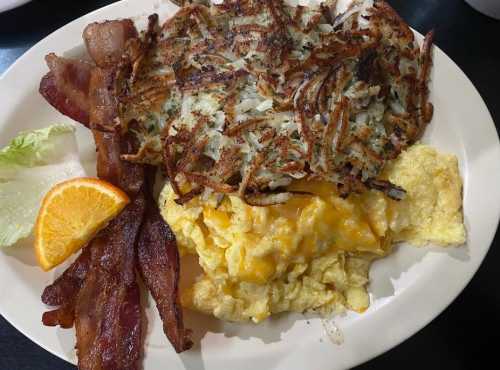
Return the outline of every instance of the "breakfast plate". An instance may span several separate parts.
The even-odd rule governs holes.
[[[25,4],[31,1],[32,0],[1,0],[0,3],[0,13],[16,8]]]
[[[167,364],[172,369],[252,369],[258,367],[268,369],[342,369],[352,367],[388,350],[418,331],[440,313],[458,295],[475,273],[486,253],[495,233],[500,215],[500,195],[497,191],[500,178],[500,143],[491,117],[483,101],[467,77],[439,48],[434,47],[434,69],[430,81],[431,100],[435,107],[434,117],[422,140],[444,152],[457,155],[463,180],[464,214],[467,231],[467,245],[455,248],[412,247],[403,244],[391,255],[374,263],[370,275],[370,291],[371,305],[364,314],[350,313],[326,321],[310,315],[279,315],[260,324],[233,324],[190,312],[186,312],[185,325],[194,330],[194,348],[179,355],[175,353],[162,333],[161,322],[152,304],[148,302],[146,312],[148,319],[144,369],[161,369]],[[134,19],[139,27],[144,28],[147,15],[157,11],[164,20],[178,8],[168,1],[149,0],[143,1],[124,0],[89,14],[67,25],[40,42],[19,59],[0,79],[0,97],[4,105],[0,117],[0,147],[21,130],[44,127],[57,122],[71,122],[50,107],[38,93],[38,82],[47,70],[42,58],[50,52],[69,57],[78,57],[85,53],[80,34],[89,22],[125,17]],[[41,290],[63,271],[64,265],[47,274],[37,267],[30,240],[23,240],[16,247],[3,250],[0,256],[0,311],[14,326],[39,345],[65,360],[76,363],[73,331],[43,327],[39,320],[45,307],[40,300]],[[90,176],[95,166],[95,149],[89,132],[78,128],[77,135],[81,161]]]

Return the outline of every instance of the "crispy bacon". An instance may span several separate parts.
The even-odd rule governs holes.
[[[87,126],[89,123],[89,99],[88,99],[90,79],[90,74],[93,67],[90,63],[83,61],[71,60],[56,56],[52,53],[46,56],[46,61],[49,68],[50,72],[43,77],[40,83],[39,90],[40,94],[55,108],[63,114]]]
[[[90,269],[94,273],[91,266],[91,250],[95,248],[95,240],[89,246],[85,247],[78,258],[54,283],[46,288],[42,295],[42,300],[45,304],[61,307],[43,314],[42,319],[44,325],[51,326],[59,325],[64,328],[72,327],[75,315],[75,307],[80,290],[86,279]],[[100,170],[100,177],[120,187],[131,196],[138,193],[143,182],[143,170],[141,166],[131,164],[121,160],[119,156],[120,150],[127,152],[131,151],[130,136],[121,137],[116,133],[103,133],[96,142],[100,154],[98,158],[98,166]]]
[[[89,107],[90,123],[98,152],[97,163],[98,176],[118,186],[134,199],[90,244],[91,261],[89,270],[77,298],[75,308],[76,343],[79,370],[134,370],[139,368],[139,361],[142,351],[142,329],[140,294],[135,275],[135,247],[145,210],[144,188],[144,171],[142,166],[126,162],[121,159],[121,154],[129,154],[138,148],[131,133],[123,135],[118,115],[117,88],[115,81],[120,69],[105,69],[97,67],[92,70],[90,81]],[[118,45],[125,46],[108,39],[117,35],[105,27],[112,26],[108,24],[101,30],[105,34],[86,33],[87,46],[97,64],[105,65],[116,57]],[[109,58],[101,59],[100,51],[110,53]],[[104,43],[103,50],[98,50],[100,42]]]
[[[42,321],[45,326],[59,326],[62,328],[69,328],[73,327],[75,314],[74,311],[74,300],[54,310],[44,312],[42,316]],[[79,287],[77,291],[79,293]]]
[[[151,16],[149,30],[142,46],[130,20],[89,25],[84,34],[89,53],[98,66],[88,70],[84,96],[86,118],[83,123],[92,129],[98,153],[97,160],[98,176],[122,188],[134,201],[94,239],[70,268],[53,284],[45,289],[42,299],[45,303],[60,307],[43,315],[43,324],[69,327],[76,323],[78,362],[80,370],[128,370],[138,369],[142,350],[142,328],[139,292],[134,269],[139,266],[135,256],[139,233],[142,226],[140,269],[157,302],[167,335],[176,350],[180,352],[191,347],[190,330],[184,329],[178,295],[179,261],[177,246],[170,230],[161,217],[152,197],[145,188],[143,166],[125,161],[121,158],[137,151],[138,147],[135,137],[121,121],[118,108],[120,99],[124,99],[121,83],[127,79],[134,80],[134,73],[139,73],[141,56],[154,41],[158,17]],[[73,66],[73,62],[52,56],[48,59],[60,70],[67,65]],[[75,101],[66,98],[66,106],[56,105],[64,114],[76,106]],[[45,79],[46,85],[49,81],[57,94],[62,85],[58,84],[54,74]],[[148,219],[142,224],[146,204],[145,195],[148,195]],[[164,253],[159,260],[150,260],[151,253]],[[135,43],[126,41],[135,38]]]
[[[190,330],[184,328],[182,310],[179,301],[179,291],[178,284],[180,276],[180,268],[179,255],[175,237],[169,226],[165,223],[153,198],[150,190],[146,196],[147,209],[138,244],[138,266],[145,284],[151,293],[154,299],[163,322],[163,330],[178,353],[190,348],[193,343],[190,338]]]
[[[119,123],[116,119],[118,115],[118,111],[116,95],[115,81],[117,72],[112,69],[107,69],[95,68],[91,71],[91,75],[89,83],[90,87],[89,100],[89,113],[91,117],[91,129],[110,132],[115,130]]]
[[[54,326],[59,325],[64,328],[73,327],[74,313],[74,307],[77,295],[82,285],[90,265],[90,247],[85,247],[80,255],[75,261],[55,282],[44,289],[42,296],[42,302],[48,305],[55,306],[61,306],[57,309],[44,313],[42,317],[43,324],[47,326]]]
[[[138,37],[137,31],[132,20],[128,19],[108,21],[100,23],[93,23],[88,25],[83,32],[83,37],[89,54],[98,67],[107,68],[117,65],[120,61],[127,42],[130,39]]]
[[[105,133],[97,143],[99,150],[105,154],[99,156],[97,161],[104,161],[101,166],[114,166],[119,168],[118,175],[111,175],[105,179],[121,187],[131,196],[137,193],[133,202],[85,248],[79,258],[63,274],[55,283],[45,289],[42,299],[45,304],[60,305],[58,309],[44,313],[43,318],[44,325],[67,327],[71,327],[76,320],[77,345],[80,370],[93,369],[138,369],[138,362],[142,352],[141,341],[142,331],[139,290],[135,278],[135,245],[144,212],[145,203],[143,193],[136,188],[143,185],[143,171],[141,167],[123,162],[115,152],[129,142],[127,136],[121,137],[116,133]],[[123,165],[139,167],[132,171],[130,177],[125,176]],[[114,174],[111,170],[105,174]]]
[[[88,118],[86,122],[93,130],[98,152],[98,173],[99,177],[119,186],[132,197],[137,194],[133,202],[95,238],[71,267],[51,286],[47,288],[42,297],[45,303],[61,306],[57,309],[44,314],[43,321],[46,325],[59,325],[69,327],[76,321],[77,344],[80,369],[137,369],[141,351],[141,333],[142,329],[139,291],[135,278],[135,254],[134,247],[144,211],[144,198],[140,191],[143,183],[143,167],[120,160],[120,154],[135,151],[133,135],[128,134],[124,135],[115,127],[117,114],[116,103],[114,96],[114,71],[94,68],[89,73],[86,82],[85,108]],[[73,66],[72,62],[52,56],[47,60],[60,69],[65,66]],[[74,100],[69,99],[64,102],[69,105],[75,104]],[[61,88],[61,84],[55,83],[54,88]],[[77,67],[80,62],[73,62]]]
[[[97,173],[100,178],[110,182],[124,190],[127,194],[132,195],[136,194],[140,189],[142,185],[144,175],[142,166],[125,161],[121,159],[121,155],[135,152],[138,146],[132,133],[120,134],[120,128],[116,126],[118,112],[117,111],[117,101],[115,96],[114,79],[114,72],[111,70],[104,70],[96,68],[92,71],[90,80],[91,92],[89,96],[91,120],[91,126],[98,153],[97,164]]]
[[[50,72],[43,77],[39,87],[39,91],[49,103],[61,113],[87,126],[89,125],[90,107],[89,99],[91,72],[94,67],[90,62],[61,58],[52,53],[45,58]],[[138,34],[132,21],[128,20],[110,21],[102,23],[93,23],[85,28],[84,37],[89,54],[97,65],[101,67],[115,67],[121,59],[123,53],[128,40],[132,38],[137,38]]]
[[[90,264],[90,248],[85,247],[80,255],[66,271],[50,285],[45,288],[42,295],[42,302],[48,305],[56,306],[66,304],[71,297],[75,296],[82,284]]]
[[[140,296],[134,269],[135,265],[135,252],[134,247],[142,220],[145,206],[144,196],[140,193],[132,203],[100,233],[91,243],[91,265],[77,299],[75,308],[78,364],[80,370],[131,370],[139,369],[139,360],[141,352],[141,341],[142,331],[140,301]]]

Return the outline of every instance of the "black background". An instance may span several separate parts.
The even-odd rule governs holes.
[[[500,350],[500,278],[497,272],[500,259],[498,234],[483,264],[469,285],[447,309],[426,327],[402,344],[373,360],[356,368],[360,370],[377,369],[488,369],[498,368],[497,357]],[[477,13],[462,0],[388,0],[412,27],[423,33],[433,28],[436,30],[436,44],[455,61],[472,81],[484,99],[498,127],[500,121],[500,22]],[[105,0],[72,1],[64,0],[36,0],[22,7],[0,15],[0,73],[16,60],[22,53],[50,33],[72,20],[93,10],[113,2]],[[16,330],[0,316],[0,370],[75,370],[73,366],[55,357],[33,343]],[[408,310],[407,314],[410,318],[415,313]]]

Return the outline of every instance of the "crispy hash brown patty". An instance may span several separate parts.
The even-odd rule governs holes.
[[[431,62],[432,32],[428,34],[420,50],[408,25],[383,1],[354,1],[344,13],[338,14],[336,1],[329,1],[317,7],[289,6],[278,0],[226,0],[220,5],[195,3],[184,6],[161,27],[153,16],[147,36],[150,48],[146,56],[136,61],[131,77],[117,81],[120,117],[138,136],[142,144],[138,152],[124,157],[130,161],[164,165],[181,204],[206,190],[221,193],[237,193],[251,205],[267,205],[285,202],[292,195],[284,190],[295,179],[325,180],[337,184],[342,195],[371,188],[379,190],[396,199],[404,198],[405,190],[378,178],[387,160],[394,159],[400,152],[420,138],[433,113],[433,107],[428,101],[427,83]]]

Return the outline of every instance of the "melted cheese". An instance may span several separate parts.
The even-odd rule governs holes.
[[[381,257],[390,252],[391,240],[405,240],[419,245],[429,242],[441,244],[460,244],[466,240],[461,211],[461,182],[455,157],[439,154],[432,148],[422,145],[415,145],[388,167],[384,176],[408,191],[407,199],[398,202],[388,199],[379,192],[372,191],[342,199],[337,195],[334,186],[326,182],[296,181],[290,186],[290,190],[307,191],[313,195],[295,196],[288,203],[267,207],[254,207],[248,205],[235,195],[228,195],[218,207],[214,198],[206,199],[195,198],[182,207],[174,203],[175,195],[168,184],[163,190],[160,199],[163,216],[175,232],[182,252],[197,254],[205,273],[191,288],[184,292],[182,300],[185,305],[230,321],[261,321],[273,313],[288,311],[302,312],[313,309],[323,312],[337,311],[346,308],[362,312],[369,306],[369,300],[366,288],[370,263],[375,258]]]

